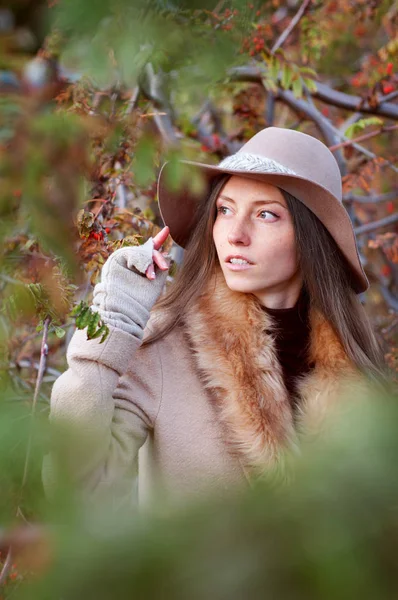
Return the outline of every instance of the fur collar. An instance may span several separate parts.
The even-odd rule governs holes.
[[[345,376],[351,381],[360,375],[347,356],[340,342],[328,321],[311,305],[309,311],[310,328],[310,360],[316,364],[313,370],[300,378],[298,385],[299,406],[295,419],[283,380],[282,369],[277,357],[273,333],[274,324],[273,318],[263,310],[255,296],[231,291],[227,286],[221,270],[218,265],[205,291],[185,313],[184,328],[200,374],[206,388],[211,391],[222,426],[225,440],[231,453],[238,457],[246,474],[259,475],[263,472],[283,471],[284,456],[286,448],[298,453],[300,433],[313,434],[319,431],[323,419],[335,402]]]

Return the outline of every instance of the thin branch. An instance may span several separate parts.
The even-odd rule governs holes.
[[[361,235],[359,234],[367,233],[376,229],[398,222],[398,214],[394,214],[396,215],[391,215],[380,220],[364,224],[355,228],[354,231],[356,235]]]
[[[352,202],[364,204],[369,203],[375,204],[390,201],[392,201],[396,199],[398,195],[398,190],[395,190],[388,193],[376,195],[370,195],[366,196],[353,194],[348,194],[343,197],[343,201],[348,203],[352,203]]]
[[[132,113],[136,107],[137,106],[140,93],[140,88],[137,84],[132,92],[126,109],[126,113],[124,114],[128,115]]]
[[[398,129],[398,125],[393,125],[389,126],[384,126],[374,131],[364,134],[353,139],[348,139],[333,146],[328,147],[332,152],[340,148],[349,146],[358,142],[364,141],[385,132],[393,131]]]
[[[30,458],[33,433],[33,425],[38,397],[41,385],[46,368],[46,359],[48,352],[48,334],[51,317],[47,316],[44,321],[43,328],[43,335],[42,339],[40,360],[32,406],[31,413],[31,423],[25,460],[23,477],[19,493],[20,499],[27,479],[28,470]],[[4,584],[11,566],[13,558],[13,550],[11,544],[8,549],[7,557],[0,574],[0,585]],[[20,500],[19,500],[16,512],[17,516],[23,516],[20,507]]]
[[[363,100],[360,96],[356,96],[337,91],[324,84],[316,81],[317,90],[311,93],[312,97],[319,99],[326,104],[354,111],[359,111],[368,114],[372,114],[389,118],[394,120],[398,120],[398,105],[389,102],[385,102],[384,97],[379,99],[379,103],[375,106],[371,106]],[[231,68],[226,72],[231,81],[248,81],[261,84],[263,74],[260,68],[256,66],[240,66]]]
[[[312,93],[314,97],[330,105],[331,105],[348,110],[357,111],[368,114],[373,114],[386,117],[394,120],[398,120],[398,106],[391,103],[385,102],[383,98],[379,98],[378,104],[374,106],[365,101],[361,96],[355,96],[334,90],[325,84],[316,81],[317,90]]]
[[[276,41],[271,50],[272,55],[278,48],[282,46],[294,28],[298,23],[304,14],[310,4],[311,0],[304,0],[299,9],[295,15],[290,22],[288,26],[282,33]]]
[[[31,361],[29,360],[23,359],[14,364],[13,362],[9,363],[9,369],[24,368],[33,368],[38,371],[39,371],[40,367],[40,363]],[[51,375],[55,377],[59,377],[62,373],[59,371],[53,368],[46,367],[46,372]],[[71,324],[71,326],[73,325],[75,324]]]
[[[12,565],[13,559],[13,554],[11,546],[10,546],[7,553],[6,559],[3,565],[3,567],[0,574],[0,586],[4,584]]]
[[[30,432],[25,462],[23,478],[21,486],[21,493],[26,482],[30,457],[31,448],[33,432],[33,423],[38,396],[44,374],[46,367],[46,359],[48,352],[48,333],[51,317],[47,316],[44,321],[43,326],[43,334],[41,348],[39,367],[33,400],[31,413],[32,425]]]
[[[212,135],[216,131],[222,147],[226,149],[229,154],[232,154],[238,150],[235,143],[228,138],[223,127],[221,118],[212,102],[210,100],[206,100],[201,107],[197,114],[191,120],[197,131],[197,138],[201,143],[206,145],[212,149],[212,151],[217,151]]]
[[[394,318],[392,322],[387,326],[381,330],[381,333],[384,335],[389,335],[397,326],[398,328],[398,316],[395,318]]]
[[[379,103],[381,104],[385,102],[390,102],[388,101],[395,99],[397,96],[398,98],[398,90],[396,90],[386,95],[381,98],[379,98]]]
[[[268,126],[272,126],[274,122],[275,110],[275,96],[273,92],[269,91],[267,98],[266,109],[266,122]]]
[[[163,140],[167,146],[178,145],[178,140],[174,129],[173,120],[173,109],[165,90],[165,86],[166,76],[161,71],[155,73],[152,63],[147,63],[140,77],[140,89],[144,97],[151,101],[154,107],[154,121]]]

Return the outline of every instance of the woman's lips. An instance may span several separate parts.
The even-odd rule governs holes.
[[[243,264],[235,264],[228,262],[227,262],[225,263],[228,268],[233,271],[239,271],[246,270],[253,267],[255,265],[247,263]]]

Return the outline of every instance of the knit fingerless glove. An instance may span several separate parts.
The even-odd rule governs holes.
[[[125,331],[142,340],[145,327],[149,319],[151,310],[161,293],[168,274],[168,270],[161,270],[154,264],[156,278],[152,280],[148,279],[145,274],[146,270],[153,261],[153,238],[149,238],[143,245],[124,247],[117,250],[107,259],[102,268],[100,282],[95,285],[93,293],[93,302],[92,309],[99,313],[103,322]]]

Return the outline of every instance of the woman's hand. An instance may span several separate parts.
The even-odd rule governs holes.
[[[162,270],[168,270],[171,264],[166,260],[167,252],[160,253],[160,249],[166,240],[169,234],[169,227],[165,226],[157,235],[153,237],[153,263],[149,265],[145,273],[146,276],[150,279],[155,279],[154,263]]]
[[[104,323],[124,330],[142,340],[144,329],[149,318],[151,309],[161,294],[168,275],[169,264],[164,255],[160,250],[162,245],[169,235],[169,229],[166,225],[155,237],[149,237],[145,243],[137,246],[125,246],[114,251],[103,265],[101,273],[101,281],[95,285],[93,295],[93,308],[99,312]],[[160,270],[155,278],[155,263]]]

